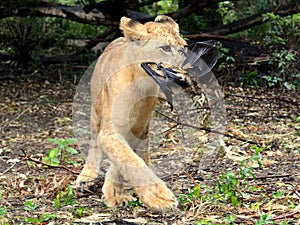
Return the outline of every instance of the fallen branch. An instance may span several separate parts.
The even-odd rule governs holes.
[[[201,127],[200,127],[193,125],[185,123],[182,123],[168,116],[163,113],[156,110],[155,112],[156,112],[167,118],[169,120],[177,124],[170,129],[168,129],[168,131],[178,126],[188,127],[192,128],[196,130],[201,130],[212,133],[224,135],[226,137],[238,140],[244,142],[246,142],[252,144],[258,145],[258,143],[254,141],[247,139],[242,138],[240,137],[234,136],[230,134],[225,133],[210,129],[211,128]]]
[[[35,159],[33,158],[22,149],[22,151],[24,155],[22,158],[22,161],[26,160],[31,161],[38,164],[41,164],[48,167],[55,168],[63,169],[74,174],[78,175],[80,173],[75,171],[74,171],[62,165],[54,166],[56,165],[51,165]]]
[[[281,175],[273,175],[259,176],[254,178],[250,177],[246,178],[248,179],[252,179],[250,180],[256,179],[256,180],[260,179],[275,178],[282,178],[294,176],[295,175],[289,174],[283,174]]]
[[[293,212],[282,215],[271,218],[272,221],[280,220],[290,218],[294,216],[294,215],[299,213],[300,212],[296,211],[294,212]]]

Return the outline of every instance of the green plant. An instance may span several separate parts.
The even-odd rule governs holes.
[[[195,188],[190,189],[190,191],[188,193],[184,194],[180,194],[178,197],[180,203],[183,204],[189,203],[195,200],[197,200],[201,199],[201,188],[209,188],[205,185],[201,185],[197,186],[193,187]]]
[[[260,225],[269,224],[273,224],[273,221],[271,220],[271,216],[267,214],[265,214],[261,216],[260,219],[261,220],[255,220],[253,221],[255,225]]]
[[[272,197],[276,200],[280,199],[283,195],[284,194],[280,191],[276,191],[278,192],[273,192],[272,195]]]
[[[250,177],[256,180],[256,177],[253,171],[255,169],[248,164],[252,161],[257,161],[261,168],[262,167],[260,152],[264,150],[257,146],[254,146],[251,148],[255,150],[253,155],[251,159],[243,161],[239,163],[239,167],[234,171],[230,170],[220,176],[218,180],[213,185],[213,189],[204,184],[196,186],[189,191],[188,193],[184,194],[180,194],[178,197],[180,204],[187,210],[191,205],[197,201],[209,201],[216,204],[223,203],[230,204],[234,206],[242,204],[241,199],[248,197],[250,194],[244,191],[253,192],[261,190],[260,188],[255,186],[250,185],[246,178]],[[227,220],[234,219],[228,216]]]
[[[75,209],[76,215],[79,217],[81,217],[85,214],[83,213],[89,211],[90,210],[86,207],[81,206]]]
[[[74,197],[73,189],[72,187],[68,187],[66,191],[61,191],[58,193],[57,194],[54,200],[54,207],[59,208],[63,207],[61,206],[71,205],[75,204]]]
[[[264,167],[263,166],[261,159],[261,155],[260,154],[264,149],[260,147],[256,146],[251,146],[250,149],[254,150],[254,154],[251,158],[251,159],[254,163],[255,160],[258,164],[260,169]]]
[[[292,120],[296,123],[300,123],[300,116],[297,116]]]
[[[221,2],[218,4],[219,6],[217,10],[218,13],[222,16],[223,24],[225,24],[232,23],[233,21],[238,19],[237,11],[235,11],[234,7],[234,3],[229,1],[223,1],[225,2]]]
[[[179,25],[183,30],[196,31],[200,29],[202,29],[206,27],[207,26],[207,22],[206,22],[204,17],[200,15],[198,15],[194,13],[192,13],[192,14],[184,18],[183,18],[179,21]]]
[[[73,138],[61,139],[57,139],[49,138],[46,140],[58,146],[52,149],[48,152],[48,156],[44,157],[43,157],[42,161],[45,163],[56,166],[60,164],[60,162],[62,160],[68,162],[67,158],[67,154],[72,154],[70,155],[78,154],[77,150],[72,147],[68,146],[77,142],[77,139]],[[61,160],[58,158],[60,157],[62,159]]]
[[[5,215],[7,213],[7,209],[5,207],[1,206],[0,207],[0,216],[3,215]]]
[[[266,80],[269,87],[273,87],[284,82],[285,87],[289,89],[296,89],[297,86],[299,81],[300,75],[299,71],[297,69],[297,65],[296,67],[297,62],[296,58],[298,53],[294,51],[290,50],[276,50],[271,54],[271,58],[269,61],[269,65],[271,65],[273,69],[271,70],[269,75],[266,75],[262,77],[262,78]]]
[[[138,200],[133,200],[128,202],[128,206],[133,209],[139,207],[143,206],[142,202],[141,202],[137,199]]]
[[[48,222],[57,218],[58,217],[57,214],[44,214],[42,215],[38,218],[24,218],[25,221],[27,225],[29,223],[32,224],[45,224],[43,223]]]
[[[26,205],[21,209],[28,211],[32,211],[36,209],[37,207],[37,203],[35,202],[27,201],[23,204]]]
[[[232,171],[230,171],[226,173],[222,175],[221,175],[220,179],[217,183],[217,193],[223,198],[225,202],[229,202],[228,201],[234,206],[238,205],[240,202],[238,198],[239,193],[238,195],[239,190],[236,188],[240,185],[240,181],[239,180]]]
[[[6,31],[1,38],[4,43],[3,50],[12,55],[18,60],[18,64],[24,68],[27,68],[30,62],[34,61],[34,59],[37,55],[40,49],[41,41],[44,36],[45,30],[44,24],[42,18],[35,18],[27,17],[23,18],[15,17],[11,17],[4,20],[3,29]]]
[[[224,219],[224,222],[227,224],[236,224],[234,223],[236,219],[235,216],[231,215],[227,215]]]
[[[200,221],[201,222],[196,222],[195,225],[214,225],[214,223],[212,223],[213,219],[209,218],[207,218]]]
[[[258,74],[258,70],[254,70],[250,72],[247,75],[242,78],[242,85],[248,87],[257,88],[255,89],[259,88],[259,86],[261,82],[261,80]]]
[[[218,70],[228,69],[234,67],[235,62],[235,58],[230,55],[230,49],[228,48],[223,47],[221,42],[217,42],[216,45],[216,46],[218,49],[219,53],[219,57],[218,61],[220,61],[220,63],[218,67]]]

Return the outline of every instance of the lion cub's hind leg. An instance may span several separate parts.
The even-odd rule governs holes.
[[[103,153],[101,150],[94,147],[89,150],[89,154],[83,169],[80,174],[77,178],[74,187],[75,188],[82,191],[87,190],[95,184],[99,176],[100,166],[103,157]]]
[[[101,163],[103,159],[103,152],[101,148],[98,143],[99,130],[99,126],[100,126],[98,117],[94,113],[92,114],[91,125],[91,134],[90,147],[84,168],[82,170],[75,183],[74,188],[75,188],[82,191],[84,190],[88,190],[91,186],[95,185],[96,180],[99,176],[100,168]],[[92,112],[94,112],[95,112],[93,108],[92,107]]]
[[[102,191],[104,195],[104,200],[107,206],[112,207],[113,207],[117,205],[121,205],[125,206],[131,201],[135,199],[131,196],[124,195],[124,181],[122,176],[114,165],[111,165],[108,171],[107,171],[104,184],[102,188]]]

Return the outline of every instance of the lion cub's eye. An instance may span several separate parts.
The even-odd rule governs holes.
[[[166,45],[164,46],[159,47],[164,51],[167,52],[172,52],[171,47],[168,45]]]

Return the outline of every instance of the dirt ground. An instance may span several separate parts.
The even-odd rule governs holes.
[[[111,209],[106,207],[102,200],[101,186],[103,182],[103,177],[90,192],[81,193],[70,188],[82,166],[85,158],[80,155],[60,155],[60,163],[56,166],[47,166],[43,158],[48,156],[48,151],[57,146],[45,139],[50,138],[65,140],[73,137],[72,120],[72,106],[76,85],[69,81],[54,83],[32,80],[22,80],[18,81],[2,81],[0,88],[0,214],[0,224],[125,224],[129,225],[142,224],[300,224],[300,120],[299,101],[300,93],[296,91],[269,91],[258,89],[249,89],[237,87],[224,87],[227,113],[227,126],[224,147],[206,170],[200,170],[198,164],[200,153],[180,169],[164,179],[180,200],[178,209],[169,213],[154,213],[137,201],[128,206]],[[252,168],[253,176],[242,177],[241,168]],[[237,203],[227,198],[232,191],[237,195]],[[248,167],[240,165],[243,160],[249,162]],[[260,158],[256,160],[250,160],[257,153]],[[228,220],[230,215],[235,217],[234,223]],[[226,193],[219,190],[230,186]],[[69,146],[79,149],[74,143]],[[232,177],[228,175],[231,170],[234,174]],[[195,192],[198,185],[200,193]],[[264,220],[266,214],[271,216]],[[208,132],[201,131],[204,135]],[[250,186],[254,189],[245,188]]]

